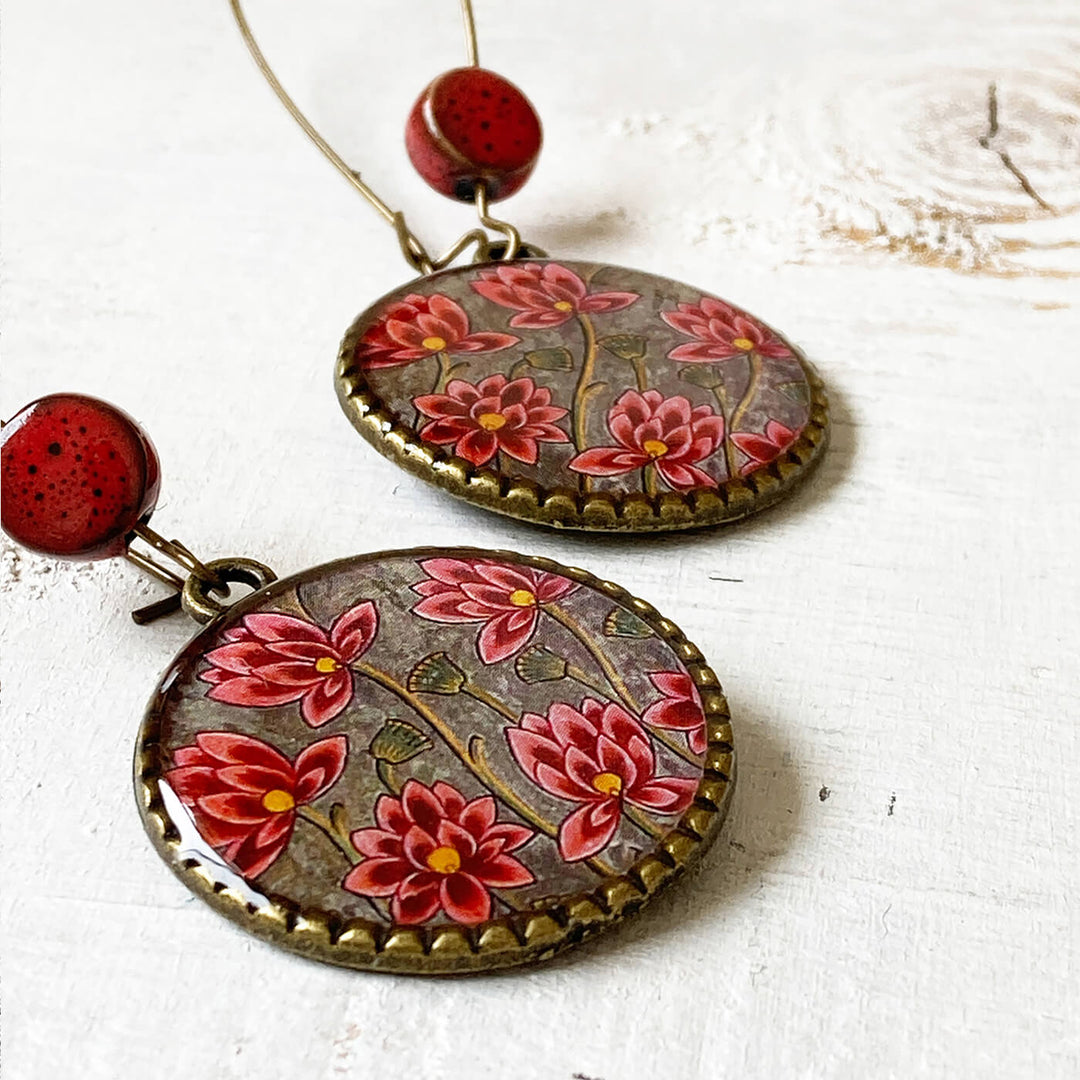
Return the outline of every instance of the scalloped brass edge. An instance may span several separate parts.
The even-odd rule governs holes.
[[[714,841],[727,814],[736,777],[731,715],[719,681],[698,650],[675,624],[619,585],[547,558],[528,556],[509,551],[468,548],[414,548],[345,558],[284,578],[240,600],[229,613],[234,618],[267,599],[337,569],[392,557],[426,558],[437,555],[492,557],[565,576],[628,606],[677,653],[699,691],[708,723],[703,776],[693,802],[654,850],[636,861],[625,873],[607,877],[593,890],[560,897],[533,913],[515,913],[474,926],[405,927],[359,918],[344,920],[319,908],[302,908],[271,892],[264,907],[251,904],[216,876],[216,868],[193,857],[181,858],[178,835],[160,799],[160,724],[175,670],[191,654],[198,652],[225,615],[202,629],[174,659],[161,678],[140,727],[134,755],[134,784],[140,815],[153,846],[175,875],[208,905],[250,933],[300,955],[344,967],[401,974],[446,975],[490,971],[541,961],[590,937],[636,911],[695,862]]]
[[[802,483],[820,461],[829,439],[828,401],[823,381],[799,349],[780,334],[805,372],[811,390],[810,417],[796,442],[779,458],[748,476],[724,481],[714,490],[705,489],[685,493],[665,492],[653,497],[640,493],[618,495],[608,492],[586,494],[567,488],[548,488],[524,478],[501,477],[490,467],[477,467],[441,447],[422,441],[415,427],[405,424],[386,405],[353,358],[368,312],[385,302],[386,296],[360,314],[345,333],[337,357],[335,384],[340,405],[353,426],[378,452],[406,470],[464,500],[511,517],[557,528],[628,533],[667,531],[733,523],[775,504]]]

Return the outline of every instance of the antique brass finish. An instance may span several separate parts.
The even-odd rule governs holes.
[[[471,926],[457,924],[409,927],[359,917],[346,919],[321,909],[301,907],[265,890],[257,903],[226,882],[216,866],[181,850],[180,836],[163,802],[159,782],[168,764],[163,758],[162,726],[177,674],[191,656],[199,656],[216,624],[205,629],[165,673],[141,726],[134,762],[136,794],[143,819],[154,846],[173,872],[201,899],[252,934],[307,957],[347,967],[386,972],[433,975],[485,971],[544,960],[588,938],[636,911],[696,860],[715,839],[728,810],[736,772],[729,711],[717,677],[697,649],[673,623],[617,585],[549,560],[499,551],[474,554],[565,576],[628,607],[680,660],[698,690],[706,719],[707,747],[695,799],[677,822],[623,874],[610,874],[589,891],[537,900],[532,911],[518,911]],[[324,566],[270,586],[270,597],[327,574]],[[443,554],[439,548],[411,552],[374,554],[348,563],[374,561],[393,554],[421,558]],[[265,590],[238,602],[234,617],[268,599]]]

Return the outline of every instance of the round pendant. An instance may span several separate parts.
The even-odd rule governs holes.
[[[202,899],[255,935],[319,960],[362,969],[432,974],[491,969],[542,960],[631,914],[689,864],[714,839],[728,806],[734,767],[728,708],[716,677],[676,626],[617,586],[544,559],[469,549],[425,549],[355,557],[305,572],[252,593],[199,633],[163,676],[140,731],[135,764],[136,789],[146,829],[168,866]]]
[[[793,343],[747,313],[698,289],[641,272],[591,263],[531,259],[447,269],[399,288],[359,315],[344,337],[338,360],[337,385],[341,405],[354,425],[380,452],[437,485],[486,508],[550,526],[632,532],[677,529],[734,521],[776,502],[806,476],[827,444],[828,416],[823,384]]]

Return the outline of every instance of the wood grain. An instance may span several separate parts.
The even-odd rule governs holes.
[[[530,185],[504,207],[529,239],[560,255],[635,265],[730,296],[796,340],[829,381],[834,440],[819,475],[790,502],[727,532],[646,540],[558,535],[495,518],[433,491],[370,451],[340,415],[330,383],[337,340],[356,313],[407,276],[390,233],[297,135],[252,70],[221,3],[161,6],[127,0],[7,0],[1,56],[4,414],[41,393],[70,388],[113,398],[149,426],[164,460],[164,498],[155,523],[206,557],[248,554],[285,573],[354,552],[423,543],[512,547],[585,567],[669,611],[717,670],[733,707],[741,778],[730,820],[707,863],[615,934],[533,973],[435,983],[330,971],[250,941],[188,895],[150,850],[131,800],[130,759],[137,722],[159,672],[190,634],[179,618],[139,629],[126,612],[161,593],[123,564],[63,565],[3,548],[2,960],[4,1080],[293,1077],[529,1080],[695,1078],[1073,1078],[1080,1070],[1076,699],[1080,520],[1077,338],[1080,14],[1066,0],[734,1],[719,8],[697,0],[477,1],[482,58],[527,90],[546,124],[546,148]],[[455,3],[250,0],[250,19],[286,84],[347,156],[436,249],[469,223],[464,209],[430,196],[401,149],[402,121],[421,86],[462,57]]]

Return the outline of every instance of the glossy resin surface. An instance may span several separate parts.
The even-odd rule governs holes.
[[[774,502],[804,475],[825,445],[828,424],[824,388],[791,342],[739,308],[691,287],[645,273],[599,264],[532,260],[456,268],[413,282],[375,304],[357,319],[343,342],[338,371],[339,394],[349,418],[381,451],[464,497],[504,512],[556,525],[644,531],[734,520]]]
[[[675,627],[618,588],[545,561],[467,550],[395,552],[336,563],[262,589],[200,634],[168,671],[143,727],[136,779],[149,831],[167,861],[197,892],[255,932],[323,959],[355,966],[426,972],[487,968],[538,959],[612,922],[671,878],[713,834],[723,814],[731,775],[731,746],[726,704],[712,673]]]

